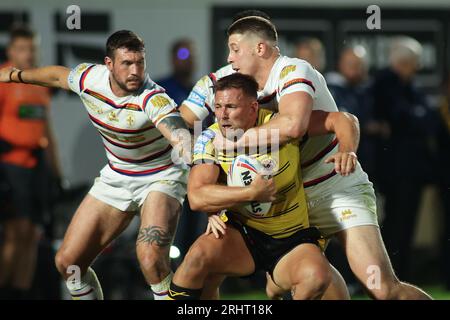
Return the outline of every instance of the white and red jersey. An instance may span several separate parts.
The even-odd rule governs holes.
[[[299,91],[308,93],[313,99],[313,110],[321,110],[331,112],[338,111],[336,104],[327,87],[324,77],[305,60],[281,56],[275,61],[263,90],[258,92],[258,100],[260,107],[277,112],[280,99],[287,94]],[[362,170],[358,163],[355,173],[348,177],[342,177],[334,172],[334,164],[325,164],[323,159],[337,151],[338,143],[334,134],[311,137],[301,144],[301,164],[305,190],[310,200],[331,192],[334,186],[345,187],[348,183],[352,185],[361,181],[368,181],[368,177]],[[195,85],[187,99],[183,102],[200,120],[204,120],[210,113],[214,113],[214,93],[213,86],[217,80],[235,72],[230,64],[200,79]]]
[[[83,63],[74,68],[69,74],[68,83],[71,90],[79,95],[85,106],[92,123],[102,138],[111,169],[122,174],[133,176],[138,176],[154,174],[172,166],[171,155],[172,148],[169,142],[156,127],[161,120],[168,117],[180,115],[173,100],[166,94],[164,89],[151,80],[147,74],[143,86],[136,94],[123,97],[116,97],[110,88],[109,77],[110,73],[105,65],[99,65]]]

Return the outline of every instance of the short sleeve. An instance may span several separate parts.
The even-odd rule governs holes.
[[[83,91],[84,87],[84,81],[88,73],[95,65],[93,64],[85,63],[81,63],[71,70],[68,77],[68,83],[69,87],[71,90],[79,95]]]
[[[279,76],[279,84],[278,89],[280,98],[284,95],[289,94],[295,92],[305,92],[309,94],[314,100],[316,97],[316,91],[320,84],[319,79],[317,75],[317,71],[307,62],[302,60],[296,59],[282,69]]]
[[[168,117],[176,116],[180,116],[180,113],[177,111],[176,104],[164,91],[163,89],[157,89],[148,93],[144,98],[143,105],[143,109],[149,118],[154,124],[156,127],[160,121]]]
[[[216,156],[215,148],[213,142],[215,136],[215,132],[211,129],[207,129],[202,132],[195,143],[193,157],[193,165],[199,164],[210,163],[218,163]]]
[[[186,100],[183,101],[183,104],[189,108],[201,121],[205,119],[211,113],[213,113],[213,104],[214,96],[213,83],[210,77],[206,75],[199,80],[194,86]]]

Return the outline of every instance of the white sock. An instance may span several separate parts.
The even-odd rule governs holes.
[[[173,272],[171,271],[168,276],[159,283],[155,284],[151,284],[151,289],[153,292],[154,300],[167,300],[169,288],[170,288],[170,284],[173,277]]]
[[[73,280],[71,281],[66,281],[66,285],[72,297],[72,300],[103,300],[103,294],[101,286],[97,277],[93,269],[89,267],[85,275],[81,277],[80,281]]]

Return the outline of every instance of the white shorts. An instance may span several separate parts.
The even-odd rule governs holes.
[[[122,211],[136,211],[141,207],[149,193],[153,191],[158,191],[166,194],[174,198],[179,201],[182,206],[187,190],[187,181],[188,171],[179,167],[174,166],[152,175],[142,176],[126,176],[114,171],[107,164],[100,172],[100,177],[97,177],[89,193],[97,199]]]
[[[353,186],[342,191],[336,192],[320,198],[308,201],[309,219],[310,225],[318,228],[324,238],[329,238],[338,232],[356,226],[371,225],[378,226],[378,222],[376,210],[376,199],[374,190],[371,183],[366,183]]]

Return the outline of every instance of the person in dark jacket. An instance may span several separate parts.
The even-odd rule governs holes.
[[[380,121],[386,122],[389,126],[390,134],[380,138],[377,153],[377,169],[378,185],[386,197],[385,210],[386,216],[382,226],[382,234],[395,271],[399,277],[406,280],[410,279],[411,252],[420,201],[423,189],[433,176],[432,154],[429,142],[434,133],[435,119],[426,96],[414,83],[414,78],[419,68],[419,61],[422,49],[420,44],[414,39],[407,37],[399,37],[393,39],[390,50],[390,66],[377,74],[373,82],[374,105],[375,117]]]

